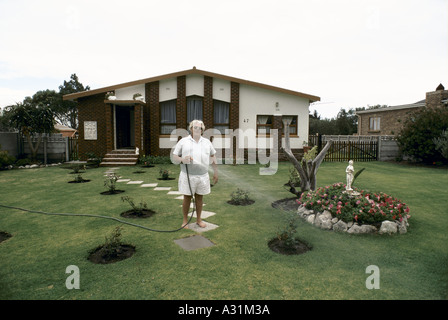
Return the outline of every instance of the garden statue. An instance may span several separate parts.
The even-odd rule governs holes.
[[[354,173],[353,160],[351,160],[350,159],[349,164],[346,169],[346,174],[347,180],[346,191],[349,192],[353,191],[352,187],[352,183],[354,178]]]

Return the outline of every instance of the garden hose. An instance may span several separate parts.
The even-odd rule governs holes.
[[[191,215],[189,221],[178,229],[170,230],[159,230],[150,228],[140,225],[132,223],[113,217],[97,215],[89,214],[62,213],[52,213],[41,211],[28,209],[0,204],[0,206],[5,208],[14,209],[27,212],[34,213],[49,215],[68,216],[77,216],[86,217],[101,218],[113,220],[118,222],[136,227],[142,228],[149,231],[158,232],[175,232],[180,230],[186,227],[190,223],[195,211],[196,207],[190,181],[188,170],[188,166],[185,164],[188,181],[190,192],[192,196],[193,206],[193,210]]]

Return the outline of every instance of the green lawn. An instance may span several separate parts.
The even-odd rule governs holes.
[[[324,231],[300,220],[298,227],[298,235],[312,245],[313,249],[303,255],[287,256],[272,252],[266,244],[285,223],[286,212],[271,207],[273,201],[293,196],[282,186],[288,179],[289,163],[281,163],[275,175],[261,177],[258,173],[259,165],[219,165],[220,181],[204,199],[205,210],[217,213],[206,221],[219,225],[217,229],[204,233],[216,246],[186,252],[173,241],[196,233],[188,229],[173,233],[157,233],[104,219],[81,217],[48,216],[0,207],[0,231],[6,231],[14,236],[0,244],[0,299],[286,299],[446,299],[448,278],[447,212],[448,202],[448,171],[444,169],[416,167],[390,163],[373,162],[369,163],[355,163],[355,170],[366,168],[356,181],[357,187],[389,193],[407,203],[411,209],[410,227],[405,235],[353,235]],[[118,182],[118,188],[126,191],[120,195],[102,196],[105,168],[89,169],[83,174],[83,178],[92,180],[84,184],[68,184],[73,178],[69,170],[57,167],[39,169],[0,171],[0,204],[50,212],[84,213],[117,217],[131,207],[120,200],[122,195],[130,196],[137,202],[144,200],[157,214],[149,219],[129,221],[157,229],[175,229],[181,225],[181,201],[163,191]],[[100,245],[118,224],[122,226],[124,242],[135,245],[137,250],[131,258],[108,265],[93,264],[87,260],[88,251]],[[135,174],[136,167],[123,167],[116,171],[125,178],[177,188],[178,165],[161,166],[171,170],[176,180],[159,182],[159,165],[141,174]],[[318,187],[345,180],[345,163],[323,163],[318,174]],[[237,207],[226,203],[237,187],[248,190],[255,202],[252,206]],[[76,265],[80,271],[80,289],[67,290],[65,283],[68,276],[65,272],[68,265]],[[377,265],[380,271],[380,289],[366,289],[366,268],[370,265]]]

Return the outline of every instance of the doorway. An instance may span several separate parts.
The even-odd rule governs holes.
[[[135,127],[134,118],[134,106],[115,106],[115,149],[131,149],[135,148],[134,125]]]

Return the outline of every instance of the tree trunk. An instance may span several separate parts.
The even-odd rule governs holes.
[[[40,143],[42,139],[41,133],[40,135],[39,133],[35,147],[32,142],[32,137],[33,136],[29,135],[26,136],[28,141],[29,146],[31,153],[32,160],[35,161],[37,160],[37,154]]]
[[[290,148],[289,125],[285,123],[285,148],[281,148],[287,157],[299,174],[300,178],[300,187],[302,193],[309,190],[316,190],[316,177],[318,169],[324,158],[327,152],[331,146],[332,142],[328,141],[326,145],[316,157],[315,159],[307,161],[303,160],[299,162],[295,157],[292,152]]]

